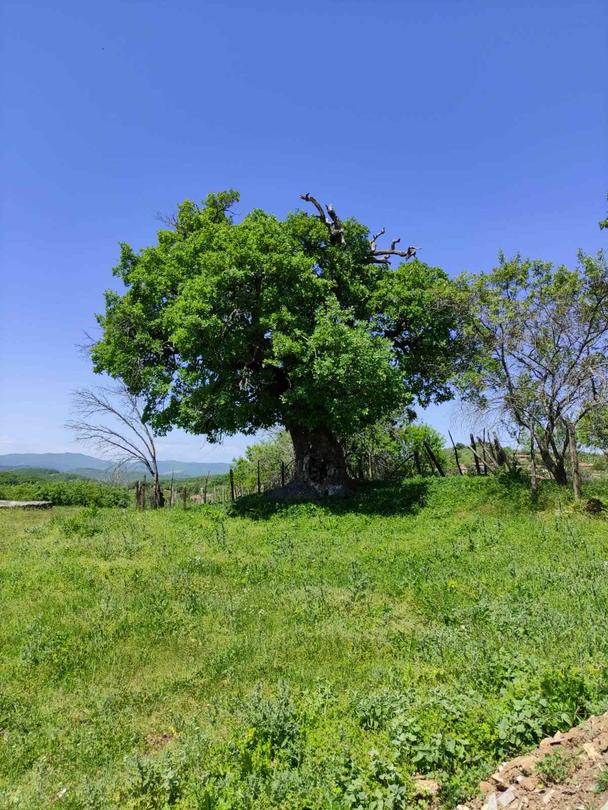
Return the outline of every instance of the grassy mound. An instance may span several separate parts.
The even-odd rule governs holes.
[[[608,537],[605,520],[577,512],[548,487],[537,510],[531,511],[526,490],[518,481],[468,478],[415,480],[402,487],[373,488],[347,503],[286,505],[255,499],[241,502],[231,513],[212,506],[151,512],[64,508],[52,514],[7,514],[0,516],[1,580],[0,806],[19,808],[151,808],[419,808],[413,776],[421,773],[440,782],[443,806],[453,806],[502,760],[534,746],[542,737],[608,707],[608,575]]]

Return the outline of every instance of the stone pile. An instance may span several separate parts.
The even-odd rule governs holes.
[[[457,810],[569,810],[608,810],[608,714],[590,718],[579,726],[564,733],[560,732],[542,741],[536,750],[502,765],[496,773],[480,785],[481,798],[458,806]]]

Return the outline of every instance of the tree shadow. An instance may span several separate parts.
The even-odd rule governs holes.
[[[424,478],[417,478],[403,482],[359,482],[354,494],[345,497],[331,496],[323,498],[304,500],[273,499],[270,495],[251,495],[242,497],[229,507],[231,514],[256,520],[270,519],[274,516],[297,512],[322,510],[327,513],[337,515],[356,514],[384,516],[415,514],[425,505],[428,488],[428,480]]]

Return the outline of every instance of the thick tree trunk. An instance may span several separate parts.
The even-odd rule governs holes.
[[[153,494],[153,500],[154,508],[160,508],[164,507],[165,501],[161,483],[157,473],[154,477]]]
[[[564,460],[561,456],[555,459],[547,448],[540,444],[539,447],[540,454],[544,465],[557,483],[562,486],[568,486],[568,480]]]
[[[353,484],[348,474],[344,452],[339,442],[331,432],[323,429],[309,430],[299,427],[288,427],[294,449],[294,465],[293,480],[278,490],[274,490],[273,495],[289,498],[311,498],[332,495],[346,495],[353,491]]]

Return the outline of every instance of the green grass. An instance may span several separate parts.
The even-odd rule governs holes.
[[[51,513],[0,514],[0,684],[0,808],[286,808],[418,808],[411,777],[418,772],[439,779],[446,808],[474,792],[476,784],[501,761],[534,745],[540,738],[608,707],[608,536],[606,519],[586,517],[548,489],[533,513],[522,485],[493,479],[453,478],[413,481],[402,487],[371,489],[349,503],[279,506],[253,499],[243,501],[231,515],[217,506],[153,511],[58,507]]]

